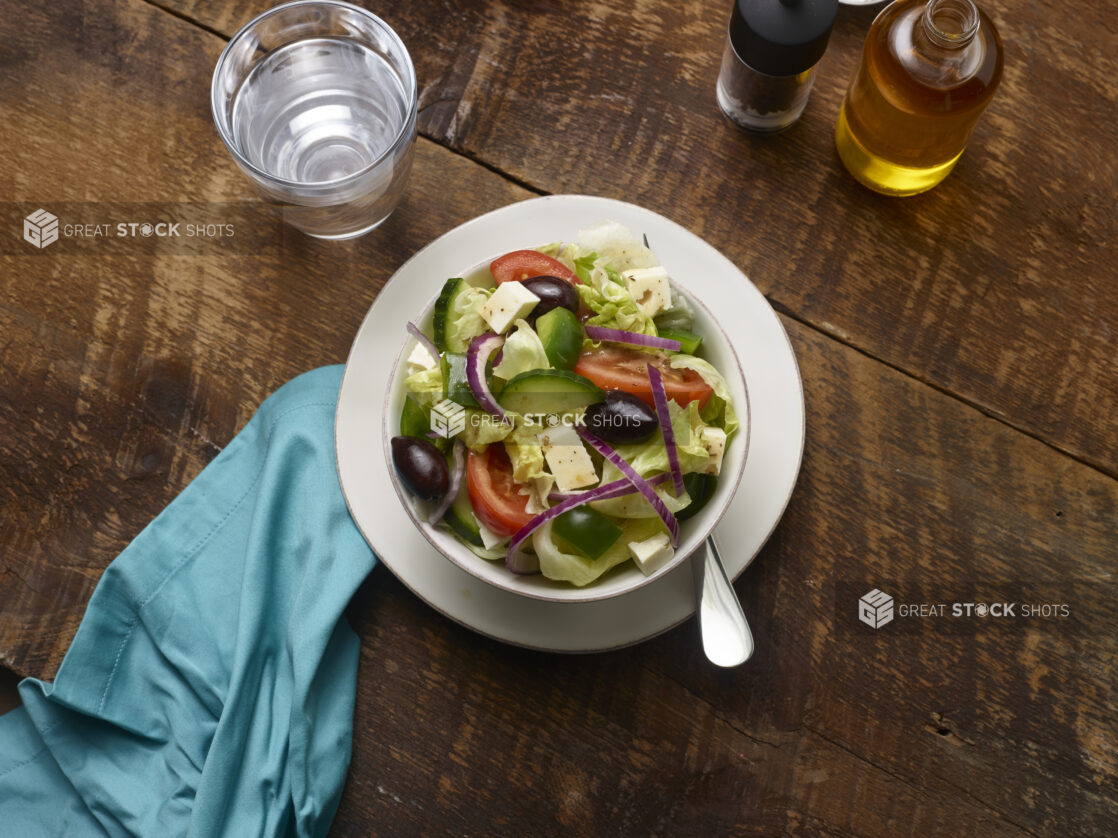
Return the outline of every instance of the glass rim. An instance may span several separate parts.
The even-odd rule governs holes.
[[[219,136],[237,163],[261,180],[271,185],[302,190],[332,189],[358,181],[385,160],[412,133],[410,128],[417,115],[418,90],[417,79],[410,53],[397,32],[376,14],[364,8],[342,0],[293,0],[267,10],[248,21],[229,40],[217,60],[211,82],[211,115]],[[236,146],[220,114],[225,110],[219,103],[219,79],[233,49],[252,29],[268,18],[293,8],[314,6],[343,8],[354,12],[378,25],[400,49],[405,60],[406,77],[401,79],[405,86],[405,94],[409,94],[406,114],[401,126],[389,146],[380,154],[358,171],[328,181],[306,182],[279,177],[261,168],[247,159]]]

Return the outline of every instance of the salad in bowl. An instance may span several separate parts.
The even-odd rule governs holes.
[[[708,534],[736,488],[744,462],[747,409],[744,383],[730,344],[711,314],[677,285],[646,244],[619,223],[605,222],[579,233],[578,239],[508,252],[446,282],[432,305],[406,327],[410,334],[395,368],[388,447],[398,492],[426,536],[457,563],[500,564],[517,577],[535,574],[559,586],[590,587],[619,566],[634,568],[647,580],[667,571]],[[466,569],[485,578],[493,576],[467,564]],[[461,549],[445,549],[449,535]]]

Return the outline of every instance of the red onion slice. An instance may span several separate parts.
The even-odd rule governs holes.
[[[639,333],[591,325],[586,325],[585,329],[587,336],[594,340],[602,340],[628,344],[638,346],[677,351],[681,349],[680,341],[651,336]]]
[[[471,342],[467,351],[466,371],[468,384],[477,402],[486,412],[508,422],[507,414],[500,406],[490,391],[486,381],[485,370],[486,363],[493,352],[504,344],[504,337],[490,333],[475,337]]]
[[[434,525],[440,522],[458,494],[461,484],[465,469],[465,463],[464,444],[459,440],[455,440],[453,451],[453,460],[448,491],[438,506],[428,519],[430,524]]]
[[[552,491],[548,496],[548,500],[557,503],[573,497],[579,497],[586,494],[590,491],[601,492],[608,489],[608,493],[590,499],[595,501],[612,499],[637,492],[637,490],[627,478],[622,478],[591,490],[567,493]],[[647,482],[651,485],[659,485],[670,478],[670,474],[664,473],[648,478]]]
[[[434,342],[423,333],[414,323],[409,321],[407,324],[407,330],[420,344],[424,346],[431,355],[434,360],[438,361],[440,354]]]
[[[607,444],[585,428],[581,427],[577,429],[580,436],[623,474],[650,504],[667,528],[672,546],[678,546],[679,538],[679,526],[675,517],[666,506],[650,484],[634,470],[630,464]]]
[[[652,364],[648,364],[647,368],[654,402],[667,454],[675,494],[679,496],[685,491],[669,409],[667,396],[660,371]]]

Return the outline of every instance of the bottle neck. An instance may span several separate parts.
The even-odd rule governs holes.
[[[921,20],[921,26],[923,33],[931,43],[944,49],[960,49],[971,43],[979,29],[980,21],[979,12],[972,0],[927,0]]]

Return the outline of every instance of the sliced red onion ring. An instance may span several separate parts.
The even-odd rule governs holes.
[[[556,491],[549,493],[548,500],[557,503],[573,497],[580,497],[590,491],[598,492],[609,489],[609,493],[600,495],[591,500],[606,500],[634,493],[637,491],[630,481],[626,478],[622,478],[591,490],[564,493]],[[670,478],[670,474],[664,473],[648,478],[647,482],[651,485],[659,485]]]
[[[504,338],[492,333],[487,333],[474,338],[468,347],[466,364],[467,380],[471,390],[479,405],[487,412],[508,422],[507,414],[500,406],[490,391],[486,381],[485,368],[488,359],[497,348],[503,346]]]
[[[650,504],[667,527],[672,546],[678,546],[679,538],[679,526],[675,517],[666,506],[650,484],[634,470],[630,464],[607,444],[585,428],[579,427],[576,432],[624,475]]]
[[[409,321],[407,324],[407,331],[421,344],[426,348],[431,355],[433,359],[438,360],[440,354],[434,342],[423,333],[414,323]]]
[[[434,525],[440,522],[458,494],[461,484],[465,469],[465,463],[464,444],[459,440],[455,440],[453,451],[453,466],[451,470],[448,492],[429,518],[429,524]]]
[[[652,364],[648,364],[647,368],[654,402],[667,454],[675,494],[679,496],[685,491],[669,409],[667,396],[660,371]]]
[[[603,340],[622,343],[626,343],[631,345],[677,351],[681,349],[680,341],[656,337],[639,333],[591,325],[586,325],[585,329],[587,336],[594,340]]]

